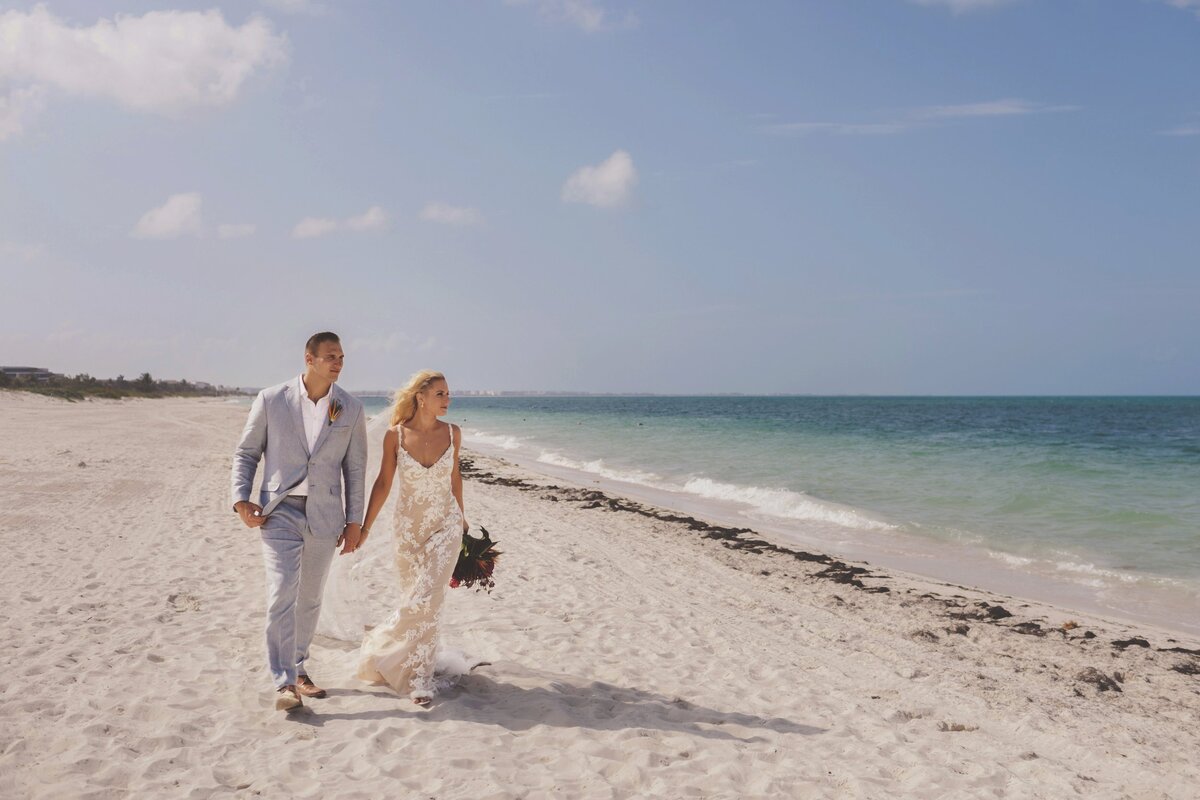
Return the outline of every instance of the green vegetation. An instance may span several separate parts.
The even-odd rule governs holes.
[[[73,376],[52,376],[46,379],[15,378],[0,372],[0,389],[18,390],[76,401],[91,397],[117,399],[127,397],[144,397],[151,398],[189,396],[219,396],[241,394],[239,390],[182,380],[178,381],[155,380],[148,371],[132,381],[121,375],[114,379],[101,379],[83,373]]]

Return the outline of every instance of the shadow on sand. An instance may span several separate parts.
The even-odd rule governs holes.
[[[600,682],[576,683],[572,678],[530,671],[509,663],[502,666],[505,673],[525,685],[504,682],[476,673],[460,677],[456,685],[438,696],[429,710],[420,709],[385,688],[328,689],[331,698],[367,695],[383,699],[390,707],[368,711],[322,713],[319,700],[288,716],[290,721],[316,727],[343,720],[363,721],[410,717],[424,724],[455,720],[502,727],[511,731],[525,731],[538,726],[603,730],[627,730],[648,729],[680,733],[703,738],[754,742],[765,741],[752,733],[759,729],[781,734],[814,735],[824,733],[826,729],[774,718],[702,707],[678,697],[671,698],[644,690]],[[743,729],[735,732],[725,727]]]

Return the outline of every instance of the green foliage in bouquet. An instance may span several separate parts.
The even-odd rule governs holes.
[[[501,553],[495,549],[495,545],[486,529],[480,526],[481,538],[473,537],[464,532],[460,552],[449,585],[453,588],[463,586],[490,591],[495,585],[493,574],[497,558]]]

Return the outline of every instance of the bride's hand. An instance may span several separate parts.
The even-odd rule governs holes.
[[[464,516],[462,523],[462,529],[465,535],[468,531],[470,526],[468,522]]]
[[[361,545],[361,526],[357,524],[351,523],[345,526],[341,535],[335,545],[335,550],[338,545],[343,546],[339,555],[345,555],[353,552]]]

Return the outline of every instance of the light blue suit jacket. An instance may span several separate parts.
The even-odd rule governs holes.
[[[310,528],[318,535],[340,535],[347,522],[362,524],[365,508],[365,479],[367,452],[365,415],[362,403],[335,384],[331,387],[330,406],[339,403],[342,409],[334,421],[323,420],[320,434],[310,453],[303,420],[302,402],[311,402],[301,395],[301,381],[294,379],[261,391],[254,400],[247,422],[234,455],[232,473],[232,503],[250,500],[255,476],[260,459],[264,461],[264,473],[258,501],[266,516],[298,485],[308,478],[307,518]]]

